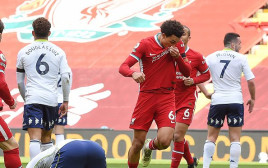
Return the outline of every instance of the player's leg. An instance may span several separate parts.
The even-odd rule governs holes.
[[[230,147],[230,168],[236,168],[238,167],[239,159],[241,154],[241,150],[240,139],[241,135],[242,127],[244,123],[244,108],[243,104],[230,104],[227,116],[229,129],[229,136],[231,144]]]
[[[131,147],[130,148],[128,154],[128,164],[129,168],[137,168],[139,163],[140,153],[141,149],[143,148],[147,133],[152,123],[155,111],[154,107],[155,105],[155,94],[151,93],[148,93],[140,92],[137,103],[131,118],[130,127],[132,129],[134,129],[134,133]],[[150,156],[149,158],[148,162],[149,160],[150,162]]]
[[[171,168],[177,168],[179,165],[184,154],[184,142],[185,144],[184,137],[185,136],[187,129],[188,131],[188,125],[187,125],[183,123],[176,122],[175,130],[174,135],[174,147],[172,151],[172,157],[171,164]]]
[[[43,106],[43,127],[41,137],[41,151],[44,151],[53,146],[53,144],[51,138],[52,132],[54,127],[55,119],[56,121],[57,106],[54,107],[52,106],[41,105]]]
[[[129,168],[137,168],[139,163],[140,156],[140,152],[144,145],[145,139],[146,139],[147,131],[141,130],[134,130],[134,134],[131,147],[130,148],[128,154],[128,164]]]
[[[41,139],[41,135],[42,129],[40,128],[28,128],[27,131],[29,135],[30,139],[30,144],[29,148],[30,154],[30,159],[32,159],[41,152],[41,142],[40,144]]]
[[[230,168],[236,168],[238,167],[239,159],[241,154],[241,150],[240,139],[242,127],[229,127],[229,135],[231,143],[230,148]]]
[[[172,140],[175,127],[175,115],[176,117],[175,110],[175,95],[172,93],[168,94],[155,94],[153,101],[154,101],[155,107],[154,119],[156,124],[158,128],[157,137],[151,140],[147,141],[145,145],[144,146],[143,152],[142,161],[144,167],[148,166],[150,162],[152,153],[152,150],[161,150],[165,149],[169,147]]]
[[[208,134],[207,139],[204,146],[203,161],[203,168],[209,168],[211,162],[215,151],[215,147],[216,147],[215,143],[218,137],[220,130],[223,125],[226,112],[226,106],[224,105],[211,105],[210,108],[207,120],[208,120],[207,125],[208,123]]]
[[[67,114],[61,118],[59,118],[60,116],[58,112],[59,108],[60,107],[62,103],[59,103],[57,108],[56,119],[54,130],[54,132],[56,139],[56,145],[63,141],[65,139],[64,134],[64,128],[67,124]]]
[[[3,150],[5,167],[8,168],[14,168],[14,167],[18,168],[22,166],[21,161],[19,155],[19,146],[12,134],[5,121],[0,117],[0,124],[2,128],[2,130],[0,134],[0,148]]]
[[[53,146],[52,139],[51,141],[52,130],[54,129],[48,130],[43,129],[42,131],[41,142],[41,152],[44,151]]]
[[[171,167],[173,167],[177,168],[179,165],[182,157],[184,157],[188,164],[192,166],[194,164],[194,160],[192,156],[191,155],[188,143],[187,142],[184,138],[190,124],[191,124],[193,116],[194,109],[195,99],[191,100],[187,100],[187,102],[193,101],[192,102],[192,107],[184,107],[177,110],[176,117],[176,123],[174,135],[174,148],[172,152],[172,158]]]

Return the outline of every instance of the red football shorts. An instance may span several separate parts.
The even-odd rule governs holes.
[[[9,128],[6,123],[3,119],[4,118],[0,117],[0,142],[6,141],[12,137],[13,136]]]
[[[192,93],[179,95],[176,96],[176,109],[177,107],[176,114],[176,122],[183,123],[189,125],[191,124],[193,117],[195,109],[195,105],[197,98],[197,92]]]
[[[168,127],[175,128],[175,96],[173,92],[165,94],[163,93],[150,93],[140,92],[137,103],[131,118],[130,127],[128,127],[132,129],[143,130],[148,131],[154,119],[158,128],[164,127]]]

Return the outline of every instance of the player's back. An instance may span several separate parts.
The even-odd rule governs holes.
[[[26,84],[26,100],[25,104],[31,104],[35,103],[47,105],[52,106],[57,106],[57,84],[58,74],[60,71],[62,59],[65,59],[65,54],[62,49],[51,43],[47,41],[36,41],[28,45],[19,51],[18,58],[17,67],[23,66],[22,67],[25,71],[27,79]]]
[[[240,85],[242,71],[247,79],[254,77],[254,76],[249,67],[246,56],[231,50],[223,50],[213,53],[206,58],[206,61],[209,67],[211,74],[214,87],[214,93],[212,97],[212,104],[237,103],[243,103],[241,84]]]

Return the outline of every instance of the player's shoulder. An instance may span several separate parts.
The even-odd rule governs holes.
[[[188,53],[195,56],[197,58],[203,59],[203,55],[197,51],[191,48],[189,48],[187,52]]]

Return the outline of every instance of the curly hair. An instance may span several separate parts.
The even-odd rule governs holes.
[[[168,20],[166,21],[162,24],[160,28],[161,28],[161,32],[165,34],[168,37],[174,35],[179,38],[183,35],[184,31],[184,29],[183,25],[179,22],[175,20]]]
[[[2,33],[4,29],[4,25],[1,19],[0,20],[0,33]]]
[[[34,30],[36,37],[40,38],[44,38],[48,37],[51,26],[51,24],[46,18],[42,17],[40,17],[33,21],[32,26]]]

